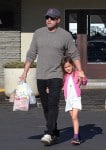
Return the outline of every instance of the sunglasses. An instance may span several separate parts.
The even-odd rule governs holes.
[[[48,20],[49,18],[54,21],[55,20],[59,19],[58,18],[49,16],[45,16],[45,19]]]

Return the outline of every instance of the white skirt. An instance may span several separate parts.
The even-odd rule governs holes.
[[[81,110],[82,110],[82,108],[81,97],[75,97],[72,99],[66,99],[65,102],[66,100],[65,112],[69,111],[75,108]]]

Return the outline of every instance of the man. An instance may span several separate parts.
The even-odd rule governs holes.
[[[33,36],[33,38],[29,49],[27,53],[25,66],[24,71],[21,77],[19,78],[22,80],[26,80],[27,74],[32,62],[36,59],[38,52],[37,67],[37,72],[36,76],[37,80],[37,85],[41,100],[42,106],[43,106],[44,114],[46,121],[46,125],[47,129],[44,134],[41,140],[45,145],[50,145],[54,144],[58,142],[59,132],[57,128],[57,121],[59,108],[58,110],[58,108],[63,79],[62,81],[62,73],[60,64],[61,62],[62,57],[66,54],[70,55],[73,60],[76,67],[79,72],[79,80],[83,72],[81,66],[79,54],[74,42],[71,34],[58,26],[61,20],[60,15],[61,15],[59,10],[55,8],[49,8],[45,15],[46,26],[36,30]],[[47,93],[47,89],[48,87],[48,91]]]

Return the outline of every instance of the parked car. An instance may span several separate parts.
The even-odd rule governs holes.
[[[103,40],[101,40],[98,39],[94,40],[88,41],[87,50],[88,62],[106,62],[106,40],[101,39]]]

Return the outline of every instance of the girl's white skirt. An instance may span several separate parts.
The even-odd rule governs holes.
[[[72,110],[74,108],[81,110],[82,110],[82,108],[81,97],[74,97],[76,98],[71,99],[73,98],[69,99],[69,98],[65,100],[66,102],[65,110],[66,112]]]

